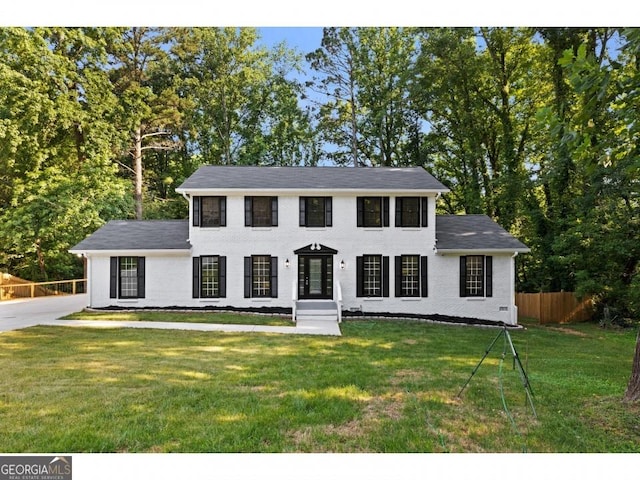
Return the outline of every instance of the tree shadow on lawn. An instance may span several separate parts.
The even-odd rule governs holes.
[[[0,336],[3,393],[0,409],[0,436],[6,437],[6,452],[169,451],[198,452],[369,451],[373,452],[486,451],[521,451],[522,439],[511,427],[501,408],[495,374],[498,358],[488,358],[461,401],[456,395],[496,331],[435,326],[409,322],[403,325],[359,322],[343,324],[344,337],[306,337],[269,334],[243,334],[126,330],[63,329],[52,327],[37,327]],[[523,403],[523,389],[514,375],[505,389],[521,432],[530,437],[535,451],[554,451],[553,440],[538,434]],[[577,443],[564,447],[575,452]]]

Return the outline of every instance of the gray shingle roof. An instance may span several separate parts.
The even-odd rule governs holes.
[[[408,190],[433,190],[445,192],[449,190],[425,170],[419,167],[405,168],[364,168],[342,167],[266,167],[244,166],[214,166],[209,165],[201,167],[176,190],[179,192],[191,189],[282,189],[356,189],[369,190],[373,189]]]
[[[500,250],[528,252],[529,248],[510,234],[499,225],[486,215],[436,215],[436,222],[437,250]]]
[[[168,250],[189,250],[191,247],[187,240],[189,234],[187,220],[149,220],[145,221],[125,220],[114,220],[109,222],[92,234],[73,247],[70,251],[115,250],[147,250],[151,249]]]

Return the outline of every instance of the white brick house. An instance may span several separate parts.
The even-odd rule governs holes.
[[[514,256],[530,250],[485,215],[436,215],[436,200],[449,190],[422,168],[258,167],[203,166],[177,189],[191,205],[188,221],[111,221],[69,251],[86,256],[90,306],[95,308],[114,307],[199,307],[284,312],[299,316],[313,313],[337,317],[340,313],[409,316],[446,316],[471,318],[516,324]]]

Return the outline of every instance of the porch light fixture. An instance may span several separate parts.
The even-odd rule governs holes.
[[[340,263],[340,269],[343,270],[347,267],[346,266],[344,260],[342,259]]]
[[[288,258],[287,258],[284,263],[285,268],[289,268],[290,266],[290,262]]]

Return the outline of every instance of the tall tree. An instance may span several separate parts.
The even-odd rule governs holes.
[[[531,128],[540,99],[536,93],[535,77],[530,75],[539,47],[532,39],[532,32],[525,29],[502,28],[452,29],[428,30],[423,38],[417,66],[420,76],[416,82],[413,95],[417,101],[429,126],[424,145],[431,157],[430,163],[438,176],[454,189],[454,193],[448,201],[447,210],[452,212],[485,213],[495,218],[508,229],[516,225],[521,208],[518,200],[528,181],[526,165],[529,160],[531,137]]]
[[[173,84],[160,81],[156,81],[160,67],[166,58],[166,44],[168,40],[165,30],[142,27],[120,29],[118,36],[114,36],[109,48],[112,61],[111,78],[120,101],[122,117],[121,127],[128,132],[131,138],[126,149],[131,159],[132,166],[130,169],[134,175],[134,192],[136,219],[143,219],[143,206],[144,166],[143,155],[146,150],[164,150],[177,148],[176,141],[172,130],[181,122],[181,111],[178,107],[179,101]]]
[[[345,165],[349,163],[356,167],[367,164],[367,159],[360,150],[361,133],[359,131],[358,118],[360,109],[357,99],[358,88],[356,67],[359,47],[358,43],[357,30],[353,28],[323,28],[323,35],[321,47],[305,56],[312,67],[319,74],[310,85],[319,93],[326,96],[326,101],[322,102],[318,111],[319,119],[319,126],[324,141],[336,149],[328,153],[328,158],[337,164]]]
[[[0,203],[0,242],[3,246],[3,256],[0,260],[9,270],[30,279],[43,280],[81,274],[81,266],[66,250],[103,223],[104,219],[126,215],[127,204],[124,184],[116,178],[112,162],[113,146],[120,143],[120,135],[113,118],[117,102],[112,92],[106,70],[106,54],[103,41],[111,32],[107,29],[36,28],[32,29],[6,28],[0,30],[0,127],[3,186]]]
[[[272,52],[256,45],[258,34],[254,28],[191,28],[174,30],[177,41],[172,50],[176,71],[181,75],[180,94],[190,99],[192,106],[187,116],[187,140],[189,151],[210,163],[225,164],[314,164],[317,151],[313,147],[313,138],[309,118],[297,103],[302,95],[301,85],[288,78],[291,71],[298,68],[299,59],[282,44]]]
[[[407,146],[411,140],[412,128],[418,122],[410,100],[410,85],[413,79],[414,68],[417,52],[416,30],[411,28],[358,28],[357,32],[358,36],[358,51],[356,67],[358,86],[357,96],[362,112],[359,129],[362,135],[361,150],[372,165],[387,166],[407,166],[416,158],[407,155]]]

